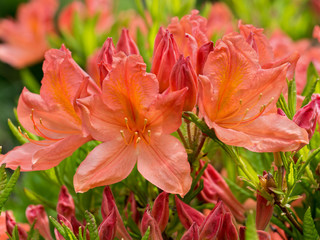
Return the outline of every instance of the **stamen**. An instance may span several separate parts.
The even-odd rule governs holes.
[[[148,130],[147,133],[148,136],[151,137],[151,130]]]
[[[141,138],[139,136],[136,140],[136,144],[138,144],[140,142]]]
[[[128,123],[128,118],[126,117],[124,118],[127,129],[131,132],[133,132],[129,126]]]
[[[75,131],[62,131],[50,129],[45,126],[44,125],[42,119],[43,118],[39,118],[39,121],[42,128],[48,131],[54,132],[55,133],[59,133],[72,134],[76,134],[79,132]]]
[[[129,145],[125,137],[124,132],[123,130],[120,130],[120,133],[126,145]]]
[[[144,133],[147,123],[148,120],[145,118],[144,121],[144,126],[142,132],[143,133]]]
[[[18,126],[18,130],[20,134],[30,142],[40,146],[48,146],[51,144],[44,144],[45,140],[40,142],[32,139],[29,137],[27,133],[23,133],[20,127],[21,126]],[[49,143],[48,140],[47,142]]]

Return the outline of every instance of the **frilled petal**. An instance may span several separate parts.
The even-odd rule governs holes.
[[[121,139],[120,130],[126,129],[124,117],[123,113],[118,111],[114,111],[107,107],[103,102],[100,96],[96,95],[77,100],[77,102],[81,110],[82,118],[84,125],[88,130],[93,138],[100,141],[108,141],[114,139]]]
[[[40,91],[40,95],[48,105],[57,105],[72,117],[73,117],[75,121],[79,122],[79,118],[76,112],[75,107],[75,101],[78,96],[78,91],[82,83],[85,79],[89,77],[76,63],[71,56],[71,52],[63,46],[60,50],[54,49],[49,50],[45,55],[45,59],[43,67],[44,76],[42,80],[42,86]]]
[[[103,102],[109,107],[114,110],[121,110],[130,119],[134,119],[138,118],[141,112],[145,111],[155,98],[159,91],[158,82],[154,74],[146,73],[146,65],[143,61],[142,57],[137,55],[131,55],[131,56],[114,59],[113,64],[113,69],[103,83]]]
[[[249,124],[237,127],[234,129],[229,129],[221,127],[217,124],[213,123],[213,127],[218,138],[226,144],[243,147],[255,152],[268,152],[291,151],[297,150],[302,145],[308,144],[308,135],[306,131],[298,126],[292,121],[287,118],[287,117],[276,114],[270,114],[261,116]]]
[[[29,92],[26,88],[24,88],[18,102],[17,112],[19,120],[26,130],[34,134],[39,136],[44,135],[53,138],[65,136],[69,134],[77,134],[81,133],[81,125],[72,117],[68,114],[62,109],[58,106],[48,106],[44,100],[42,99],[40,95]],[[37,126],[38,130],[35,129],[35,125]],[[33,119],[30,117],[32,115]]]
[[[152,132],[154,131],[158,133],[170,134],[178,129],[181,124],[181,118],[184,101],[185,94],[187,91],[186,87],[184,89],[177,91],[169,93],[165,93],[157,96],[155,100],[150,107],[150,108],[146,117],[148,120],[148,124]]]
[[[139,152],[138,163],[138,171],[149,181],[166,192],[177,194],[184,195],[188,192],[191,186],[192,179],[190,175],[190,168],[185,150],[181,143],[175,137],[168,135],[152,136],[148,145],[143,142],[139,143],[138,148]]]
[[[137,154],[133,144],[127,145],[122,140],[115,140],[103,143],[90,152],[86,159],[80,164],[74,177],[74,186],[76,192],[85,192],[92,188],[105,185],[109,185],[122,180],[128,176],[133,168],[136,162],[137,158]]]

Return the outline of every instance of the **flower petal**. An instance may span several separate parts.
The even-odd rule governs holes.
[[[190,168],[185,150],[179,140],[170,135],[152,136],[149,144],[145,144],[144,142],[139,143],[138,147],[139,151],[138,164],[138,171],[149,181],[166,192],[177,194],[184,195],[188,192],[191,186],[192,179],[190,175]]]
[[[105,185],[109,185],[121,181],[129,175],[135,164],[137,159],[136,151],[133,145],[134,144],[126,145],[122,139],[103,143],[92,150],[84,161],[80,164],[74,177],[74,186],[76,192],[83,192],[87,191],[92,188]]]
[[[305,129],[300,128],[292,121],[287,118],[287,117],[276,114],[269,114],[264,116],[261,116],[247,125],[243,126],[239,126],[234,129],[229,129],[221,127],[213,122],[213,126],[216,134],[219,139],[226,144],[243,147],[255,152],[268,152],[291,151],[297,150],[302,144],[308,144],[308,135]]]

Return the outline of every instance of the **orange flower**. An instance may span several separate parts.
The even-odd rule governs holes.
[[[83,192],[98,186],[109,185],[121,181],[129,175],[136,163],[139,172],[153,184],[167,192],[185,195],[191,186],[190,167],[187,160],[187,155],[183,146],[171,133],[177,130],[181,123],[181,115],[184,99],[185,89],[167,94],[159,94],[159,84],[154,74],[146,73],[146,66],[140,56],[136,55],[127,56],[123,53],[119,53],[113,59],[113,66],[102,85],[102,94],[84,98],[78,101],[86,125],[90,133],[95,139],[104,142],[93,150],[81,164],[78,169],[74,178],[74,184],[77,192]]]
[[[277,115],[275,112],[277,100],[286,83],[286,75],[288,64],[284,64],[277,67],[267,68],[262,68],[259,63],[259,59],[255,50],[247,43],[245,38],[241,34],[233,33],[223,37],[223,39],[217,43],[215,49],[209,55],[203,71],[204,76],[200,76],[199,97],[199,105],[201,113],[209,127],[213,128],[218,138],[223,142],[230,145],[244,147],[252,151],[263,152],[291,151],[298,149],[300,145],[308,143],[308,136],[306,131],[284,116]]]
[[[32,93],[24,89],[19,99],[17,111],[19,120],[25,129],[44,139],[37,141],[29,138],[28,134],[24,134],[20,131],[30,142],[15,148],[4,156],[2,161],[9,168],[15,169],[20,165],[22,171],[45,170],[57,165],[82,145],[92,139],[82,126],[82,122],[79,110],[75,102],[78,97],[91,93],[95,90],[95,84],[83,70],[75,63],[71,57],[71,53],[63,46],[60,50],[54,49],[50,50],[46,53],[43,68],[44,76],[42,80],[42,86],[40,90],[40,95]]]
[[[5,62],[17,68],[21,68],[38,62],[43,59],[44,53],[48,48],[48,44],[46,40],[48,34],[53,33],[53,19],[57,5],[56,0],[34,0],[27,4],[23,4],[18,8],[17,19],[16,21],[9,19],[4,19],[0,21],[0,38],[5,42],[0,45],[0,60]]]

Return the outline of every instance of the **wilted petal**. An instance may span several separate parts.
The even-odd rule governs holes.
[[[188,229],[195,223],[199,226],[201,226],[201,225],[205,219],[205,216],[200,212],[181,201],[177,196],[175,196],[175,200],[177,211],[180,221],[185,228]]]
[[[158,136],[152,136],[148,145],[143,142],[139,143],[138,170],[147,180],[161,189],[167,192],[176,194],[185,195],[190,189],[192,180],[190,174],[190,168],[185,150],[179,140],[172,136],[168,135],[162,135]]]
[[[40,231],[38,232],[46,239],[52,240],[50,239],[52,239],[50,231],[49,222],[48,217],[42,205],[29,205],[26,210],[26,216],[30,224],[33,224],[34,221],[36,221],[34,228]]]
[[[155,198],[154,204],[152,208],[151,214],[156,221],[162,233],[166,227],[167,224],[169,219],[169,194],[165,192],[160,193],[156,199]]]
[[[74,186],[76,192],[85,192],[92,188],[99,186],[109,185],[120,181],[127,177],[130,173],[134,166],[137,160],[137,155],[133,145],[127,145],[123,142],[123,138],[119,140],[115,139],[116,140],[103,143],[98,146],[90,152],[84,161],[80,164],[74,177]]]

